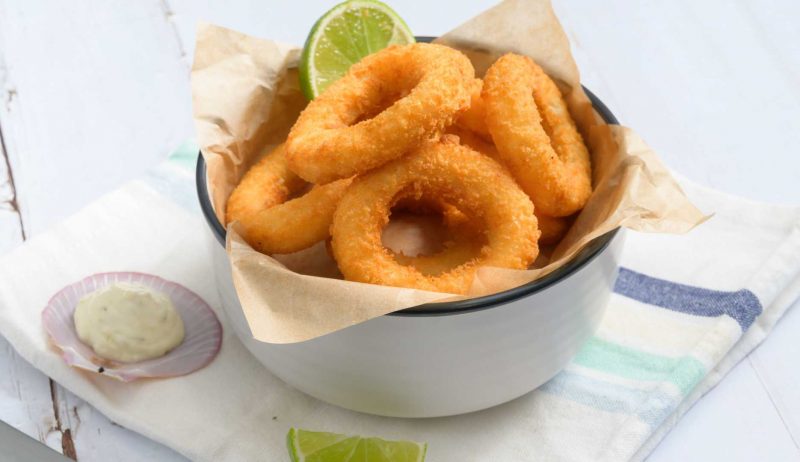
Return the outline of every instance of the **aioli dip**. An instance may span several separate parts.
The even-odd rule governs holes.
[[[184,338],[184,326],[181,318],[168,296],[151,290],[140,284],[118,282],[86,295],[80,299],[73,315],[75,327],[79,338],[91,347],[97,355],[103,358],[123,362],[135,362],[160,357],[181,343]]]

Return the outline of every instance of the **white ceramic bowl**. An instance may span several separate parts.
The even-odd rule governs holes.
[[[208,241],[224,311],[241,341],[262,364],[287,383],[316,398],[346,408],[372,414],[402,417],[430,417],[451,415],[480,410],[506,402],[531,391],[550,379],[565,366],[597,329],[617,277],[619,257],[623,243],[623,233],[618,230],[599,237],[564,267],[534,282],[500,293],[463,301],[432,304],[386,315],[306,342],[280,345],[265,343],[253,339],[233,286],[230,267],[224,247],[225,231],[216,218],[208,196],[205,165],[201,156],[198,161],[197,186],[201,206],[210,228]],[[596,109],[608,123],[618,123],[610,111],[587,90]]]

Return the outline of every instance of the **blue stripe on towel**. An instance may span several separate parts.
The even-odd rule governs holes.
[[[642,302],[672,310],[699,316],[716,317],[725,314],[736,320],[740,325],[743,331],[746,331],[762,311],[762,306],[755,294],[745,289],[732,292],[717,291],[680,284],[648,276],[622,267],[614,291],[622,295]]]
[[[584,376],[565,370],[538,389],[540,391],[558,396],[611,413],[633,414],[646,423],[653,429],[657,428],[676,407],[679,401],[679,397],[672,397],[658,390],[641,390],[607,382]]]

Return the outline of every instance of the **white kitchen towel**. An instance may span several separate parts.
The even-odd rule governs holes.
[[[689,196],[703,210],[716,216],[686,236],[629,233],[620,276],[600,330],[566,369],[540,389],[504,405],[463,416],[420,420],[375,417],[348,411],[315,400],[287,386],[256,362],[227,327],[220,355],[208,368],[180,378],[123,383],[68,367],[47,344],[39,316],[52,293],[90,274],[108,271],[138,271],[156,274],[194,290],[219,312],[220,308],[207,250],[207,229],[194,196],[193,171],[196,150],[188,146],[142,179],[127,184],[0,259],[0,334],[7,338],[21,356],[117,422],[199,461],[287,460],[284,438],[289,427],[429,441],[428,461],[614,461],[643,459],[687,410],[767,335],[779,318],[800,294],[800,208],[759,204],[682,182]]]

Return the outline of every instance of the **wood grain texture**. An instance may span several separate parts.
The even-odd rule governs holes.
[[[0,0],[0,28],[3,32],[2,60],[6,63],[4,82],[8,102],[0,105],[0,119],[11,165],[14,170],[18,200],[26,226],[32,235],[76,211],[99,195],[140,174],[165,156],[192,132],[188,82],[188,67],[178,44],[174,28],[166,17],[164,4],[158,0],[65,2],[51,1],[20,2]]]
[[[188,66],[164,2],[154,0],[138,2],[104,1],[66,3],[53,1],[17,2],[0,0],[0,122],[8,163],[0,162],[0,251],[20,244],[23,226],[30,236],[75,212],[94,199],[155,164],[191,133]],[[60,451],[83,460],[141,460],[149,455],[155,460],[180,460],[172,451],[117,426],[64,389],[54,385],[52,391],[48,379],[17,357],[3,339],[0,357],[0,375],[0,418]],[[9,182],[9,171],[13,173],[21,219],[10,204],[14,194]]]
[[[61,435],[56,429],[50,393],[49,379],[18,356],[8,342],[0,337],[0,419],[53,448],[60,450],[61,444]]]
[[[170,449],[116,424],[97,411],[93,407],[60,386],[57,390],[56,404],[60,422],[65,431],[70,431],[77,460],[81,462],[104,461],[126,462],[145,461],[158,461],[170,462],[187,460]],[[66,454],[66,448],[62,447],[62,452]]]
[[[20,244],[24,239],[24,235],[21,218],[19,213],[14,185],[7,157],[3,148],[2,143],[0,143],[0,255]],[[0,131],[0,141],[2,141],[2,134]]]
[[[24,239],[24,232],[21,219],[10,161],[6,148],[5,137],[2,130],[2,124],[0,124],[0,255],[21,243]],[[15,90],[7,84],[8,68],[4,61],[2,53],[0,53],[0,105],[5,105],[8,109],[15,96]],[[6,47],[2,28],[0,30],[0,51]]]
[[[61,448],[61,432],[57,433],[50,394],[50,380],[43,374],[32,367],[19,356],[5,339],[0,338],[0,419],[30,436],[55,448]],[[18,203],[13,173],[6,147],[2,124],[0,122],[0,255],[21,244],[26,239]],[[8,68],[0,52],[0,103],[8,111],[15,97],[15,91],[7,82]],[[6,49],[6,44],[3,31],[0,27],[0,50]]]
[[[0,254],[23,241],[23,231],[32,236],[157,162],[184,139],[192,136],[188,77],[197,20],[213,22],[257,36],[300,44],[318,15],[332,5],[327,1],[290,2],[243,0],[226,2],[170,0],[59,2],[55,0],[0,0],[0,124],[7,153],[0,160]],[[798,203],[800,164],[796,155],[800,135],[800,2],[789,0],[744,1],[703,1],[609,0],[602,2],[553,0],[568,34],[585,83],[602,98],[624,123],[635,128],[674,169],[696,181],[740,195],[767,201]],[[800,400],[796,391],[800,370],[796,365],[800,316],[796,308],[777,326],[772,336],[690,411],[649,460],[799,460]],[[52,401],[49,380],[22,360],[0,338],[0,418],[63,452],[63,433],[69,431],[78,461],[184,460],[178,454],[114,424],[66,390],[56,387]],[[418,34],[438,35],[492,5],[485,1],[443,2],[393,0],[391,4]],[[22,214],[15,213],[14,198]]]

